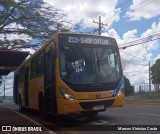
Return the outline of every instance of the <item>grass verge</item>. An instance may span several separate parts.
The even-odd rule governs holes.
[[[160,92],[153,92],[155,93],[148,94],[144,94],[133,96],[126,97],[126,103],[159,103],[160,105]]]

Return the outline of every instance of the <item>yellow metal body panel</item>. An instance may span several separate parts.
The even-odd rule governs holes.
[[[125,105],[125,94],[123,93],[122,95],[118,96],[116,96],[115,100],[112,106],[110,107],[120,107]]]
[[[43,92],[44,90],[44,76],[41,76],[37,77],[35,79],[31,79],[29,82],[29,91],[28,89],[29,93],[29,107],[34,108],[32,109],[37,109],[38,110],[39,109],[38,105],[39,107],[38,102],[38,98],[39,92]]]
[[[78,104],[81,102],[92,102],[105,101],[114,99],[115,100],[112,106],[108,107],[105,108],[118,107],[120,107],[124,105],[125,103],[124,94],[123,94],[120,96],[109,98],[101,99],[85,100],[76,100],[72,101],[66,100],[62,98],[58,98],[57,100],[58,108],[58,114],[67,114],[77,112],[79,112],[92,110],[94,109],[86,109],[88,110],[81,108],[82,107]]]

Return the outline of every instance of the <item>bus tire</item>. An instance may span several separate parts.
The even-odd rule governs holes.
[[[25,107],[22,106],[21,97],[20,95],[19,98],[19,103],[18,104],[19,108],[19,112],[24,112],[25,111]]]
[[[86,116],[95,116],[100,112],[98,111],[85,111],[81,113],[84,114]]]
[[[83,114],[87,116],[96,116],[99,112],[103,112],[106,111],[106,108],[102,110],[90,111],[86,111],[80,112]]]

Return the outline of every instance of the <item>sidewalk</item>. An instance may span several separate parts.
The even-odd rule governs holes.
[[[13,109],[11,109],[13,108],[9,106],[5,106],[8,105],[10,104],[0,103],[0,131],[1,129],[0,133],[5,133],[3,134],[7,133],[8,134],[9,132],[9,131],[5,131],[7,127],[9,128],[7,129],[11,129],[11,132],[9,133],[16,133],[16,134],[20,133],[22,134],[22,130],[23,132],[23,134],[34,133],[55,134],[55,133],[46,128],[39,123],[33,120],[28,117],[24,116],[23,114],[19,113]],[[3,129],[5,132],[2,132]],[[14,108],[14,105],[13,106]]]

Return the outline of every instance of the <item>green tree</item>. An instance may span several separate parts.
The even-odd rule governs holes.
[[[134,88],[135,87],[131,86],[129,79],[128,80],[125,76],[124,78],[124,84],[125,92],[126,96],[129,96],[134,95]]]
[[[155,65],[154,63],[151,67],[151,69],[152,83],[155,84],[160,84],[160,59],[157,59],[155,63]]]
[[[0,48],[3,49],[11,49],[24,48],[38,45],[50,38],[53,33],[57,31],[57,29],[64,31],[68,30],[64,24],[69,22],[64,21],[64,17],[67,15],[64,12],[54,7],[49,5],[41,0],[0,0]]]
[[[152,65],[150,71],[151,69],[151,74],[152,84],[156,85],[156,88],[157,86],[158,88],[157,84],[158,86],[160,83],[160,59],[157,59],[155,63],[155,64]]]

